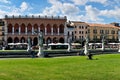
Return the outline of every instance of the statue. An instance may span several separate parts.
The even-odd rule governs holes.
[[[89,53],[88,48],[88,41],[89,43],[87,36],[86,39],[84,49],[84,54],[89,57],[87,58],[90,60],[92,60],[92,54]]]
[[[30,54],[31,50],[31,44],[30,37],[28,37],[28,45],[27,52],[29,52]]]
[[[88,49],[88,38],[84,39],[87,41],[85,41],[84,50],[84,54],[87,55],[89,54]]]
[[[69,45],[68,50],[69,51],[71,51],[71,37],[69,37],[68,40]]]
[[[105,37],[103,35],[102,42],[102,51],[106,50],[105,49],[105,45],[104,47],[105,43]]]
[[[43,33],[41,31],[38,36],[38,39],[39,51],[37,55],[39,57],[44,57],[43,48]]]

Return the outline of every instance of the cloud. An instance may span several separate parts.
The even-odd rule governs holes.
[[[26,2],[22,2],[22,4],[20,6],[20,11],[22,12],[28,9],[28,4]]]
[[[1,3],[10,3],[8,4],[12,3],[8,0],[0,0]]]
[[[100,15],[103,16],[105,16],[109,18],[113,18],[120,19],[120,13],[119,15],[120,11],[120,8],[119,7],[115,7],[115,8],[111,10],[106,10],[108,9],[100,11]]]
[[[63,7],[62,5],[61,10],[62,14],[69,15],[74,15],[78,14],[80,10],[79,9],[78,7],[73,4],[67,3],[63,3]]]
[[[75,5],[84,5],[89,1],[87,0],[72,0],[70,1],[74,2]]]
[[[70,0],[76,5],[85,5],[85,4],[90,2],[94,2],[102,4],[105,4],[109,1],[107,0]]]
[[[16,5],[8,5],[10,6],[6,5],[0,5],[0,18],[2,18],[6,15],[13,16],[11,15],[16,15],[16,16],[20,15],[24,15],[25,13],[30,12],[28,11],[32,9],[32,8],[27,2],[23,2],[19,5],[21,6],[16,7]]]
[[[99,18],[99,14],[100,10],[98,10],[98,9],[93,7],[90,5],[89,5],[85,7],[86,13],[85,18],[86,16],[87,20],[96,22],[97,21],[103,21],[101,20],[103,19]]]
[[[80,11],[78,7],[73,4],[69,3],[63,3],[58,0],[49,0],[49,4],[50,3],[53,5],[50,7],[46,7],[43,11],[43,12],[39,14],[44,15],[42,14],[46,15],[50,15],[51,16],[52,15],[57,16],[58,15],[67,16],[65,15],[69,16],[73,16],[79,13],[79,11]]]

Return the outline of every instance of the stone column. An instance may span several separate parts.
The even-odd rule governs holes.
[[[25,27],[25,32],[27,36],[27,27]]]
[[[45,26],[45,35],[47,35],[47,28]]]
[[[51,27],[51,35],[53,35],[53,27]]]
[[[58,36],[59,34],[59,26],[58,28]]]
[[[65,24],[64,27],[65,25],[64,30],[64,38],[65,38],[64,42],[67,43],[67,39],[68,35],[67,37],[68,30],[66,26],[66,22]]]
[[[38,32],[40,32],[40,25],[38,28]]]
[[[34,27],[32,27],[32,36],[34,33]]]
[[[19,36],[21,33],[21,27],[19,25]]]
[[[14,36],[14,25],[12,28],[12,33]]]

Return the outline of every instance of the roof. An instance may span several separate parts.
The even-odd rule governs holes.
[[[120,27],[117,27],[113,25],[109,24],[93,24],[89,23],[87,24],[91,27],[105,27],[116,28],[120,29]]]

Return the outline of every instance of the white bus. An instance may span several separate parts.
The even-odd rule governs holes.
[[[69,43],[51,43],[49,44],[48,45],[48,50],[67,50],[68,51],[70,47]]]

